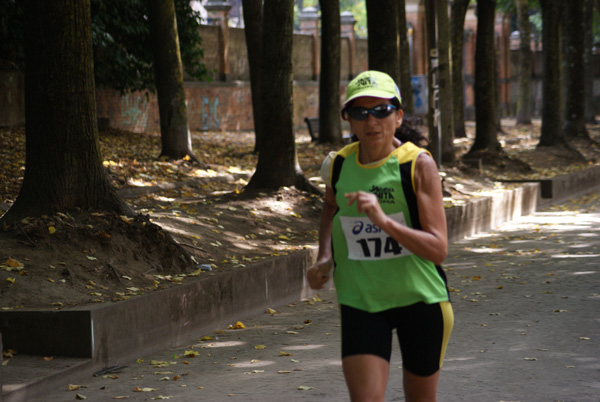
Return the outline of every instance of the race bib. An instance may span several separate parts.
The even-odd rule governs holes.
[[[380,228],[372,223],[368,217],[352,217],[340,216],[340,220],[342,228],[348,247],[348,258],[352,260],[379,260],[395,258],[412,254],[410,251],[400,244]],[[388,216],[398,222],[405,225],[405,220],[402,211]]]

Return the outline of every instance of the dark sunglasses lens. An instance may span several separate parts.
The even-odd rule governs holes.
[[[367,109],[363,107],[358,107],[347,110],[347,114],[351,119],[359,121],[365,120],[370,112],[375,118],[380,119],[384,118],[390,115],[396,108],[392,105],[379,105],[371,109]]]
[[[359,107],[355,107],[357,108],[352,108],[347,111],[348,116],[352,119],[355,120],[361,121],[366,119],[369,113],[369,111],[365,108]]]
[[[373,116],[379,119],[389,116],[392,112],[393,109],[390,104],[389,106],[379,105],[372,109],[372,112]]]

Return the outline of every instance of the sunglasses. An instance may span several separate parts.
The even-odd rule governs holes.
[[[373,115],[376,119],[382,119],[390,115],[395,110],[397,110],[396,106],[392,105],[379,105],[369,109],[362,107],[356,107],[348,109],[345,112],[346,116],[354,120],[358,121],[362,121],[366,120],[369,114]]]

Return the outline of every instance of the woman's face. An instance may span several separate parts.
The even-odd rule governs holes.
[[[350,124],[352,132],[357,136],[362,145],[367,146],[376,146],[391,145],[393,141],[395,132],[402,122],[403,110],[393,110],[391,114],[386,117],[381,118],[377,118],[368,112],[366,120],[356,120],[348,116],[348,120]],[[359,97],[353,101],[351,108],[355,108],[360,107],[370,109],[380,105],[391,105],[390,99],[385,99],[373,97]]]

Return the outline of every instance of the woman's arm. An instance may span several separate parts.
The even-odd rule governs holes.
[[[415,190],[422,230],[410,228],[395,221],[384,213],[375,195],[367,192],[359,192],[346,194],[350,204],[357,202],[358,211],[367,215],[373,223],[381,228],[389,235],[413,253],[438,265],[442,263],[446,257],[448,247],[446,221],[442,195],[441,180],[434,160],[428,155],[424,153],[416,159],[415,174]]]
[[[312,289],[322,289],[324,285],[330,277],[329,272],[332,266],[331,233],[332,229],[333,217],[337,209],[336,199],[332,189],[327,185],[326,190],[324,203],[321,218],[319,230],[319,249],[316,263],[307,271],[307,279]]]

